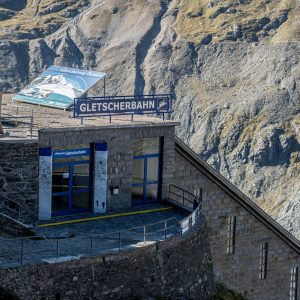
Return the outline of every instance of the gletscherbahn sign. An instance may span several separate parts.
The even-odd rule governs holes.
[[[161,95],[154,95],[132,96],[120,96],[98,97],[78,98],[74,99],[74,117],[102,116],[108,116],[120,114],[154,114],[152,113],[161,114],[168,113],[172,112],[172,96],[169,94],[165,94]]]

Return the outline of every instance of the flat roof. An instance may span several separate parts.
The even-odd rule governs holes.
[[[13,100],[14,95],[10,94],[4,94],[2,104],[2,113],[1,117],[3,124],[4,131],[7,135],[6,137],[2,137],[0,140],[10,139],[29,138],[31,137],[30,127],[31,121],[31,116],[33,116],[33,125],[32,136],[33,138],[38,136],[38,131],[52,131],[89,129],[110,128],[142,127],[165,126],[175,126],[180,124],[176,121],[168,120],[164,121],[160,118],[148,115],[134,115],[132,123],[131,119],[131,115],[118,115],[112,116],[112,122],[110,123],[109,117],[88,117],[84,119],[82,125],[80,118],[73,118],[73,112],[54,108],[18,102]],[[18,126],[15,126],[17,121]]]

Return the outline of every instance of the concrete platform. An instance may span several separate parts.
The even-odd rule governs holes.
[[[36,227],[36,237],[14,239],[0,238],[0,269],[25,264],[54,263],[54,262],[77,259],[84,257],[132,249],[145,246],[155,242],[169,238],[175,235],[180,236],[180,228],[179,221],[188,215],[180,210],[166,206],[160,205],[141,207],[136,210],[131,210],[136,214],[114,216],[101,219],[89,220],[78,222],[63,224],[64,221],[76,221],[76,219],[66,218],[57,218],[60,224],[56,226]]]

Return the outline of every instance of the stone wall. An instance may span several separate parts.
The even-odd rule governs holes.
[[[247,299],[260,300],[270,299],[271,300],[280,300],[289,299],[291,271],[291,267],[300,267],[300,254],[285,242],[245,208],[241,205],[212,180],[204,172],[197,168],[178,152],[176,152],[175,184],[188,190],[192,191],[199,188],[203,188],[203,199],[202,210],[207,222],[209,240],[215,277],[216,281],[220,281],[232,289],[244,295]],[[227,254],[228,231],[228,217],[236,215],[236,242],[235,253],[231,255]],[[268,242],[269,247],[267,265],[267,275],[266,279],[259,280],[260,244]],[[300,289],[300,284],[298,279],[298,292]]]
[[[195,299],[206,300],[210,299],[215,290],[206,226],[204,222],[193,228],[188,235],[182,239],[177,237],[142,248],[121,253],[82,259],[68,262],[52,264],[45,264],[34,266],[26,266],[4,270],[0,270],[0,284],[3,289],[25,300],[38,299],[63,299],[67,300],[82,299]]]
[[[173,177],[174,171],[175,149],[174,150],[175,125],[157,125],[145,124],[139,126],[138,124],[126,126],[110,126],[98,128],[80,128],[75,130],[66,128],[62,129],[46,129],[40,131],[39,139],[40,147],[60,147],[82,145],[89,145],[92,143],[108,143],[108,194],[107,205],[108,209],[131,208],[131,198],[133,151],[133,139],[157,137],[164,137],[163,174],[162,199],[167,196],[169,184]],[[113,195],[110,192],[110,186],[119,186],[119,195]]]
[[[0,140],[0,197],[3,195],[27,207],[30,211],[32,217],[32,221],[36,220],[37,216],[37,202],[38,180],[38,145],[37,140],[31,140],[23,139],[21,140]],[[24,215],[28,213],[23,210]]]

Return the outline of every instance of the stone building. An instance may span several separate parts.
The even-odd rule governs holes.
[[[129,208],[133,206],[165,201],[176,202],[176,197],[172,198],[169,194],[170,185],[187,190],[202,198],[201,211],[205,219],[215,281],[222,282],[248,299],[293,300],[300,299],[299,293],[300,283],[298,277],[300,262],[300,242],[276,222],[197,155],[186,145],[175,136],[176,122],[136,116],[133,122],[127,117],[116,117],[110,125],[106,119],[87,118],[83,124],[70,117],[67,112],[59,112],[49,108],[33,107],[37,128],[33,138],[12,136],[0,139],[0,187],[2,196],[14,200],[29,209],[32,223],[53,218],[57,216],[81,212],[102,213]]]

